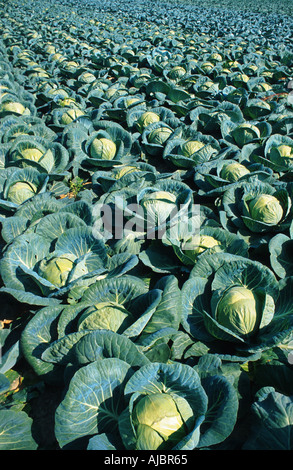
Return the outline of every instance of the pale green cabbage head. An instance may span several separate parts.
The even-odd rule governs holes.
[[[214,86],[214,82],[210,81],[212,80],[207,80],[206,82],[202,84],[199,88],[200,91],[205,91]],[[207,65],[206,66],[207,70],[214,68],[214,65],[210,63]]]
[[[79,76],[79,80],[85,83],[89,83],[93,82],[96,78],[95,75],[89,72],[85,72]]]
[[[61,88],[53,88],[47,92],[49,93],[47,94],[52,95],[58,95],[63,98],[61,99],[69,98],[67,91]],[[70,115],[72,110],[70,107],[69,111],[70,111],[69,115]]]
[[[148,203],[148,201],[157,200],[165,200],[171,202],[175,202],[176,200],[176,195],[170,192],[166,191],[155,191],[150,194],[145,196],[142,200],[142,204]]]
[[[65,125],[69,124],[73,121],[79,117],[84,115],[84,112],[79,109],[75,109],[71,108],[62,114],[61,121],[61,123]]]
[[[223,60],[222,56],[218,53],[213,53],[210,55],[210,59],[213,60],[215,60],[219,62]]]
[[[163,145],[170,136],[172,134],[172,130],[170,128],[162,126],[153,130],[149,135],[148,139],[150,143],[154,144]]]
[[[140,399],[134,407],[132,417],[137,436],[136,446],[137,450],[147,450],[166,449],[171,448],[183,439],[187,433],[184,421],[172,396],[166,393],[158,393],[147,395]],[[192,412],[190,409],[190,414],[192,417]]]
[[[47,280],[57,287],[63,287],[66,283],[69,275],[74,265],[74,261],[73,261],[71,256],[62,255],[62,256],[54,257],[48,260],[45,259],[41,261],[38,270],[39,275],[40,275]]]
[[[55,46],[51,45],[47,45],[45,48],[45,52],[47,52],[49,54],[54,54],[56,51]]]
[[[275,196],[268,194],[262,194],[257,196],[249,202],[249,209],[251,218],[257,221],[268,224],[273,225],[277,225],[281,220],[283,216],[283,209],[281,204],[279,200]]]
[[[119,179],[126,175],[127,174],[131,173],[139,170],[136,167],[128,165],[126,165],[118,169],[118,170],[115,174],[115,179]]]
[[[20,151],[20,158],[22,158],[37,162],[44,158],[45,158],[47,162],[50,161],[53,165],[54,160],[54,156],[51,150],[49,148],[47,151],[43,152],[36,148],[27,148],[29,149],[24,149]]]
[[[287,145],[283,144],[277,147],[277,148],[279,152],[282,157],[286,157],[293,158],[293,150],[292,146]]]
[[[248,75],[239,73],[236,77],[235,80],[237,81],[241,81],[245,83],[247,83],[249,80],[250,79]]]
[[[177,208],[176,202],[177,196],[167,191],[155,191],[150,194],[146,194],[142,199],[140,203],[144,211],[144,215],[146,220],[148,224],[156,224],[154,228],[160,225],[165,223],[173,210]],[[147,228],[150,229],[150,227]]]
[[[111,160],[115,157],[116,153],[116,146],[115,142],[111,141],[110,139],[104,138],[95,138],[91,144],[90,149],[90,153],[91,157],[96,158],[107,160]]]
[[[12,102],[4,102],[1,106],[0,110],[1,112],[18,114],[19,115],[24,115],[22,114],[26,113],[26,108],[21,104],[22,103],[10,101]]]
[[[180,66],[174,66],[170,71],[168,75],[170,78],[175,79],[181,78],[182,76],[186,74],[186,71],[184,67]]]
[[[220,247],[221,243],[213,237],[208,235],[195,235],[187,240],[182,247],[182,251],[190,258],[194,261],[196,261],[197,257],[207,249],[218,247]]]
[[[34,196],[37,192],[37,186],[32,183],[28,182],[18,182],[12,185],[11,185],[8,191],[7,198],[7,200],[16,204],[21,204],[25,201]]]
[[[125,101],[125,105],[127,108],[131,106],[136,103],[140,102],[140,99],[136,97],[131,97],[133,98],[126,98]]]
[[[233,137],[236,143],[240,146],[242,146],[247,143],[252,141],[254,139],[260,139],[261,136],[260,131],[257,126],[254,125],[250,123],[243,123],[236,127],[232,132]]]
[[[235,182],[241,177],[250,173],[250,171],[243,165],[237,162],[233,162],[228,164],[223,167],[220,174],[221,178],[222,178],[230,182]]]
[[[193,140],[186,142],[182,145],[181,149],[183,154],[185,157],[189,157],[193,155],[196,152],[205,146],[205,144],[199,141]]]
[[[80,317],[78,325],[79,329],[91,329],[89,330],[102,329],[110,330],[120,334],[132,324],[135,320],[131,312],[128,311],[124,306],[114,302],[102,302],[95,305],[86,309],[84,313]]]
[[[112,86],[105,90],[104,97],[107,99],[109,99],[116,94],[116,93],[120,95],[125,94],[125,90],[120,90],[115,87],[116,86]]]
[[[73,108],[76,104],[76,101],[72,98],[67,97],[60,99],[58,102],[59,106],[62,107],[66,107],[73,106]]]
[[[269,157],[271,162],[284,167],[291,167],[293,163],[293,147],[289,145],[283,144],[280,145],[276,147],[274,147],[270,150]]]
[[[34,161],[38,161],[42,158],[43,152],[36,148],[27,148],[29,149],[25,149],[21,150],[21,154],[24,159],[28,159]]]
[[[55,158],[53,152],[49,149],[45,150],[41,150],[35,147],[26,148],[22,148],[19,146],[12,156],[14,161],[20,161],[27,160],[40,163],[43,167],[44,165],[47,170],[51,170],[54,166],[55,162]],[[30,163],[26,162],[22,162],[26,166],[30,166]]]
[[[260,309],[259,303],[257,298],[251,290],[242,286],[233,286],[225,292],[217,306],[216,317],[217,322],[222,326],[228,329],[237,335],[246,337],[255,333],[259,323]]]
[[[141,115],[137,122],[137,126],[138,126],[140,130],[142,130],[149,125],[153,123],[161,121],[160,120],[160,116],[154,112],[148,111]]]
[[[211,62],[204,62],[201,66],[202,70],[207,72],[212,70],[214,68],[214,64]]]
[[[257,84],[254,88],[253,86],[253,91],[256,92],[256,91],[259,92],[263,92],[268,91],[272,89],[272,86],[269,84],[265,82]]]

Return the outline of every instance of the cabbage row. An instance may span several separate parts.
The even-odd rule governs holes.
[[[125,0],[76,2],[10,0],[0,7],[0,216],[1,221],[0,298],[0,450],[24,449],[153,450],[292,450],[293,402],[292,336],[293,328],[293,103],[292,2],[280,16],[281,3],[238,6],[232,2],[162,2],[136,0],[134,10]]]

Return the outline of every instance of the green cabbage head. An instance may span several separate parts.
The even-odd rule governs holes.
[[[84,112],[78,109],[70,109],[70,108],[65,112],[63,113],[61,119],[61,123],[65,125],[69,124],[73,121],[79,117],[84,115]]]
[[[140,101],[140,99],[138,98],[132,97],[134,98],[126,98],[124,102],[126,108],[127,108]]]
[[[293,162],[293,147],[289,145],[283,144],[280,145],[272,148],[270,152],[269,157],[271,162],[286,168],[286,167],[290,168],[292,166]]]
[[[250,142],[254,139],[260,139],[261,135],[260,136],[260,131],[257,126],[254,125],[249,123],[242,123],[234,130],[232,132],[233,137],[237,145],[242,146]]]
[[[86,309],[81,316],[78,323],[78,328],[83,330],[88,329],[92,330],[101,329],[111,330],[120,334],[121,333],[132,324],[135,320],[131,312],[128,311],[124,306],[114,302],[101,302],[93,306]]]
[[[117,169],[119,170],[115,173],[115,178],[118,179],[119,179],[128,174],[139,170],[136,167],[128,165],[121,167],[121,169]]]
[[[159,392],[142,397],[134,407],[132,417],[134,427],[136,431],[137,439],[136,446],[137,450],[154,450],[169,449],[173,447],[184,438],[187,433],[185,421],[193,416],[192,410],[183,396],[180,400],[185,402],[184,410],[188,410],[187,416],[182,416],[179,410],[178,404],[170,394]]]
[[[25,201],[32,197],[37,193],[38,189],[36,185],[32,183],[28,182],[18,182],[12,185],[11,185],[8,191],[7,198],[7,200],[16,204],[21,204]]]
[[[54,164],[54,160],[55,162],[54,156],[51,150],[50,149],[43,151],[42,151],[37,148],[23,148],[25,149],[21,149],[16,153],[15,158],[17,160],[21,160],[23,159],[38,162],[44,161],[48,163],[51,163],[51,168]]]
[[[214,60],[219,62],[223,60],[222,56],[218,53],[212,53],[209,58],[211,59],[209,60]]]
[[[176,195],[170,192],[166,191],[156,191],[144,196],[141,201],[141,205],[144,210],[146,217],[152,220],[158,220],[161,224],[166,220],[172,211],[172,210],[176,208]]]
[[[19,115],[22,115],[26,113],[26,109],[21,103],[12,101],[10,102],[5,102],[1,105],[0,112],[3,113],[11,113]]]
[[[205,146],[205,144],[199,141],[193,140],[186,142],[182,145],[181,149],[183,154],[185,157],[189,157],[193,155],[196,152]]]
[[[233,162],[228,164],[223,167],[220,174],[221,178],[222,178],[230,182],[235,182],[241,177],[250,173],[250,171],[243,165],[237,162]]]
[[[159,145],[163,145],[170,136],[172,134],[172,130],[171,129],[167,127],[161,126],[161,127],[154,129],[149,135],[148,139],[150,143]]]
[[[57,287],[61,287],[65,286],[69,275],[74,265],[74,261],[72,260],[70,256],[63,255],[63,256],[54,257],[48,260],[45,259],[41,261],[37,273]]]
[[[141,115],[137,122],[137,125],[140,130],[142,130],[149,125],[153,123],[161,121],[160,120],[160,116],[156,113],[149,111],[147,111]]]
[[[252,199],[249,203],[249,209],[251,218],[260,222],[272,225],[277,225],[281,220],[283,216],[283,209],[281,204],[279,200],[275,196],[268,194],[261,194]]]
[[[29,148],[27,149],[23,149],[21,152],[22,157],[29,160],[36,161],[36,162],[40,160],[43,154],[39,149],[35,148]]]
[[[194,261],[196,261],[197,257],[207,249],[211,248],[220,247],[220,242],[213,237],[208,235],[195,235],[189,239],[184,243],[182,247],[182,251],[190,258]]]
[[[216,314],[216,319],[220,325],[228,329],[238,335],[247,337],[253,334],[256,330],[259,324],[259,319],[261,315],[261,308],[257,297],[252,290],[242,286],[233,286],[225,292],[218,304]]]
[[[178,79],[185,75],[186,73],[186,71],[184,67],[180,66],[174,66],[170,71],[168,75],[171,79]]]
[[[116,153],[116,144],[112,141],[110,139],[104,138],[95,138],[91,144],[90,149],[90,153],[91,157],[106,160],[111,160],[115,157]]]

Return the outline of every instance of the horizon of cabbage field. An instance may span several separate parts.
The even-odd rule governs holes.
[[[217,0],[138,1],[9,0],[0,5],[0,387],[0,450],[94,450],[102,452],[158,451],[175,458],[175,464],[185,464],[195,450],[292,450],[293,404],[293,62],[293,2]]]

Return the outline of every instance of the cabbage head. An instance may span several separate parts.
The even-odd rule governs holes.
[[[211,248],[220,247],[220,242],[212,236],[208,235],[195,235],[189,239],[183,244],[182,249],[185,255],[186,255],[194,261],[196,261],[197,257],[206,250]]]
[[[250,173],[250,171],[243,165],[237,162],[234,162],[224,165],[220,173],[221,178],[222,178],[232,183],[238,181],[238,179]]]
[[[249,203],[249,209],[251,218],[257,221],[272,225],[277,225],[281,220],[283,216],[283,209],[281,204],[279,200],[275,196],[268,194],[261,194],[253,198]]]
[[[85,329],[92,330],[101,329],[110,330],[116,332],[120,334],[134,322],[135,320],[131,312],[128,311],[124,306],[114,302],[101,302],[93,306],[86,309],[82,314],[79,320],[78,325],[79,330],[83,330]]]
[[[119,168],[115,174],[115,179],[119,179],[128,174],[133,172],[138,171],[138,168],[128,165],[124,165],[126,166],[122,166],[120,169]]]
[[[65,125],[69,124],[73,121],[79,117],[84,115],[84,112],[79,109],[77,109],[69,108],[67,111],[62,114],[61,120],[61,124]]]
[[[124,104],[125,107],[128,108],[141,101],[140,99],[136,97],[131,97],[133,98],[125,98],[125,100],[123,100]]]
[[[219,302],[217,307],[216,318],[219,324],[236,334],[243,337],[248,337],[256,332],[261,314],[261,306],[256,296],[252,290],[242,286],[233,286],[226,291]]]
[[[137,126],[139,129],[141,131],[150,124],[152,124],[160,121],[160,117],[158,114],[151,111],[147,111],[141,115],[137,122]]]
[[[237,88],[237,87],[241,87],[243,86],[249,81],[250,77],[247,75],[243,73],[236,73],[234,77],[233,77],[231,81],[233,86]]]
[[[241,228],[245,231],[256,233],[276,231],[280,231],[290,226],[290,217],[292,205],[291,196],[286,187],[279,189],[267,182],[253,179],[243,178],[237,182],[227,185],[222,197],[223,208],[227,215],[230,222],[236,226]],[[258,245],[262,241],[256,237],[255,241]],[[223,219],[223,226],[228,227],[225,221]]]
[[[155,191],[145,195],[140,202],[142,207],[144,211],[145,217],[148,221],[158,221],[158,223],[162,223],[167,220],[173,209],[177,208],[176,201],[176,195],[168,191]]]
[[[18,150],[14,152],[13,156],[16,161],[29,160],[29,161],[38,162],[43,166],[43,165],[47,165],[48,168],[52,168],[54,166],[55,158],[53,153],[51,149],[45,150],[47,149],[39,150],[41,149],[35,147],[27,148],[23,148],[23,150],[20,146]]]
[[[271,325],[279,321],[275,315],[278,310],[277,304],[280,292],[280,286],[272,270],[266,267],[262,263],[245,258],[240,255],[220,251],[216,253],[208,253],[198,258],[192,269],[189,280],[182,286],[182,327],[197,339],[203,338],[207,341],[217,340],[221,354],[246,356],[248,352],[252,353],[254,349],[259,351],[266,343],[271,336],[279,337],[279,331],[288,327],[284,324],[276,325],[276,330],[270,330]],[[264,338],[263,346],[260,346],[262,339]]]
[[[187,432],[185,421],[193,417],[193,412],[187,401],[182,396],[179,400],[185,402],[185,409],[186,415],[182,416],[178,408],[178,405],[175,400],[170,394],[159,392],[143,396],[134,407],[132,417],[133,424],[136,432],[137,438],[136,446],[137,450],[145,450],[170,449],[183,439]]]
[[[293,161],[293,146],[288,145],[284,144],[282,144],[276,147],[272,147],[269,156],[271,162],[282,167],[288,168],[292,167]]]
[[[90,149],[90,153],[91,157],[96,158],[107,160],[111,160],[115,157],[116,153],[116,146],[115,142],[111,141],[110,139],[104,138],[95,138],[91,144]]]
[[[7,200],[16,204],[21,204],[32,197],[37,193],[38,189],[36,185],[30,182],[22,182],[20,181],[10,186],[7,196]]]
[[[209,58],[209,59],[214,61],[221,62],[223,59],[222,55],[218,53],[212,53]]]
[[[57,287],[61,287],[65,286],[72,268],[73,270],[74,262],[71,256],[62,255],[60,256],[54,257],[48,260],[46,259],[42,260],[38,268],[38,274],[50,282]]]
[[[69,98],[67,91],[61,88],[52,88],[52,89],[48,91],[48,95],[58,96],[60,100],[61,99],[65,99]],[[70,116],[72,108],[69,108],[70,113],[69,114]]]
[[[36,161],[36,162],[40,160],[43,154],[39,149],[35,148],[29,148],[27,149],[23,149],[21,152],[22,157],[29,160]]]
[[[199,141],[193,140],[189,140],[191,141],[186,142],[183,144],[181,149],[184,156],[186,157],[190,157],[196,152],[205,146],[205,144]]]
[[[2,104],[0,108],[0,114],[13,114],[20,115],[27,114],[27,111],[23,104],[19,102],[9,101],[7,101]]]
[[[201,68],[204,72],[208,72],[210,71],[214,68],[214,64],[212,62],[206,61],[208,62],[204,62],[201,66]],[[209,83],[211,83],[210,81]]]
[[[255,139],[260,139],[261,135],[260,136],[260,131],[257,126],[250,123],[242,123],[234,129],[231,133],[237,145],[241,147]]]
[[[214,86],[214,82],[210,80],[205,81],[203,84],[199,86],[199,91],[208,91],[211,87],[211,90]],[[207,71],[215,67],[214,66],[214,65],[210,63],[207,63],[206,65]]]
[[[92,83],[96,79],[95,75],[89,72],[83,72],[78,78],[79,81],[83,83]]]
[[[75,106],[76,102],[73,98],[66,97],[61,99],[59,100],[61,101],[58,101],[59,106],[64,107]]]
[[[184,67],[180,66],[174,66],[170,71],[168,74],[168,76],[172,79],[178,79],[185,75],[186,73],[186,71]]]
[[[159,362],[142,362],[143,353],[134,350],[134,346],[129,339],[115,333],[101,331],[92,333],[99,348],[107,353],[107,357],[99,356],[98,360],[79,368],[73,376],[65,395],[56,412],[55,431],[57,440],[61,448],[69,448],[79,438],[89,439],[89,450],[187,450],[206,447],[224,441],[234,428],[238,409],[238,400],[234,386],[223,376],[214,372],[213,377],[205,377],[203,381],[200,374],[191,366],[174,362],[167,364]],[[223,420],[227,421],[226,425],[217,432]],[[91,337],[91,333],[87,333],[83,340]],[[84,420],[85,408],[88,412]],[[137,367],[134,372],[131,364]]]
[[[153,144],[162,145],[165,143],[172,133],[172,131],[171,129],[167,127],[162,126],[160,127],[155,129],[150,133],[148,138],[149,142]]]

